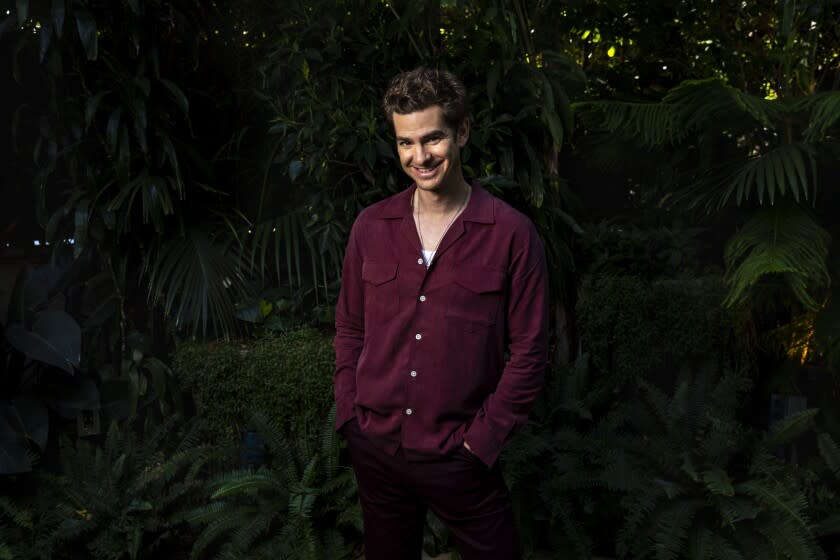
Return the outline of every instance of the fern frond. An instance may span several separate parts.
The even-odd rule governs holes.
[[[286,488],[285,484],[276,477],[274,472],[262,468],[255,472],[243,471],[226,474],[218,489],[211,495],[211,499],[216,500],[231,496],[251,493],[260,490],[283,492]]]
[[[696,515],[705,505],[705,501],[700,499],[689,499],[670,504],[655,517],[653,531],[655,558],[659,560],[676,560],[682,557],[690,526]]]
[[[817,442],[820,455],[823,459],[828,467],[836,476],[840,476],[840,449],[829,433],[818,433]]]
[[[773,425],[767,439],[767,445],[772,448],[789,443],[798,437],[807,430],[813,427],[814,420],[815,416],[819,413],[819,409],[814,408],[810,409],[806,409],[786,417],[780,420]]]
[[[752,480],[736,485],[736,490],[751,496],[782,517],[785,522],[800,527],[804,532],[808,530],[809,522],[805,514],[807,506],[807,501],[804,495],[798,492],[788,492],[777,484],[770,486],[763,481]]]
[[[792,204],[760,209],[728,243],[725,252],[727,267],[725,281],[730,289],[724,304],[732,306],[744,300],[748,291],[767,275],[774,274],[781,275],[798,299],[808,308],[813,309],[818,305],[811,292],[829,284],[830,278],[826,263],[830,234],[816,223],[809,213],[799,205]]]
[[[723,469],[718,468],[704,471],[703,470],[702,477],[706,487],[712,494],[729,497],[734,496],[734,490],[731,479]]]

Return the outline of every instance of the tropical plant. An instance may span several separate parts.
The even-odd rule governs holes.
[[[5,496],[0,498],[0,560],[22,560],[35,557],[31,552],[35,544],[36,524],[33,513],[30,509],[24,507]]]
[[[573,366],[553,368],[523,430],[512,439],[501,458],[506,481],[510,489],[522,540],[527,553],[548,549],[554,558],[590,558],[595,553],[612,553],[603,528],[618,526],[618,508],[609,504],[617,504],[618,494],[604,486],[602,479],[602,457],[619,444],[615,418],[603,416],[614,405],[617,383],[600,380],[596,384],[589,366],[588,354],[580,354]]]
[[[60,521],[48,540],[40,544],[44,549],[48,558],[76,558],[83,553],[95,558],[116,560],[159,557],[184,528],[176,514],[197,504],[207,474],[229,452],[225,448],[204,443],[201,422],[194,421],[178,426],[181,420],[173,415],[157,425],[149,416],[141,437],[135,435],[131,424],[112,423],[101,447],[80,438],[74,446],[65,439],[61,451],[63,468],[60,476],[43,475],[58,497],[53,507]]]
[[[776,277],[804,307],[812,309],[822,300],[829,281],[827,263],[829,236],[806,205],[816,204],[820,163],[830,159],[835,149],[832,126],[840,117],[833,92],[790,98],[767,99],[738,90],[718,78],[704,80],[686,81],[670,91],[660,103],[638,103],[607,101],[582,104],[580,109],[601,117],[600,126],[609,131],[628,135],[652,147],[689,143],[693,163],[685,165],[680,203],[716,211],[730,204],[755,208],[744,226],[729,240],[726,251],[729,304],[740,303],[753,293],[758,284]]]
[[[339,442],[334,428],[335,408],[326,418],[318,441],[301,437],[291,440],[285,437],[282,430],[265,415],[257,412],[251,421],[265,441],[270,457],[270,466],[225,473],[209,481],[210,502],[185,514],[183,518],[202,529],[193,547],[192,558],[199,558],[203,552],[216,551],[216,557],[225,559],[320,560],[324,558],[339,559],[349,557],[354,544],[345,540],[344,533],[356,536],[361,532],[361,514],[356,493],[355,479],[351,467],[341,464]]]
[[[613,412],[620,421],[621,444],[605,456],[604,482],[622,493],[623,520],[618,537],[618,552],[622,558],[688,559],[761,558],[779,557],[800,559],[825,558],[816,540],[806,497],[796,482],[791,468],[779,462],[775,455],[776,449],[809,429],[817,410],[809,409],[784,419],[765,434],[754,433],[738,421],[737,411],[749,384],[742,374],[727,371],[720,375],[709,367],[681,373],[670,396],[651,384],[643,381],[639,383],[639,398],[629,400]]]

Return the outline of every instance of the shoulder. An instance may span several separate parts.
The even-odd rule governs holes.
[[[487,192],[492,201],[495,224],[512,235],[516,239],[524,241],[531,239],[538,239],[539,236],[535,226],[530,218],[522,212],[503,200]]]
[[[406,208],[410,205],[410,201],[411,187],[370,205],[362,210],[356,218],[357,222],[368,222],[380,219],[401,217],[407,212]]]

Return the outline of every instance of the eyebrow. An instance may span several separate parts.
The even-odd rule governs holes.
[[[444,130],[436,130],[422,136],[419,142],[423,143],[435,138],[447,136]],[[397,138],[397,142],[414,142],[411,138],[399,136]]]

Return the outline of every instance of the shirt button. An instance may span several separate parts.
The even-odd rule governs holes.
[[[416,340],[421,340],[422,336],[422,335],[418,333],[418,334],[415,335]]]
[[[410,408],[409,408],[405,410],[406,415],[411,415],[413,412],[414,411]]]
[[[425,295],[421,295],[419,298],[420,303],[421,302],[425,302],[426,301],[426,297]]]
[[[424,264],[424,262],[422,258],[419,258],[417,261],[418,264]]]
[[[411,377],[417,377],[417,371],[411,371],[410,374]]]

